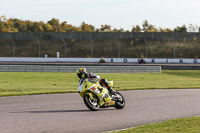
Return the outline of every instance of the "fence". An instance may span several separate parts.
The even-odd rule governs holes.
[[[98,58],[102,57],[111,58],[192,58],[192,59],[196,58],[200,58],[200,42],[198,41],[185,42],[163,41],[153,41],[149,40],[137,43],[136,41],[112,40],[113,41],[108,40],[98,41],[77,41],[73,42],[65,40],[31,40],[27,41],[11,40],[0,40],[0,57],[46,57],[57,57],[57,52],[61,53],[60,54],[60,58],[66,57],[69,58],[76,57],[81,58],[79,57],[88,58]]]
[[[60,51],[60,57],[77,57],[98,58],[102,57],[111,58],[194,58],[200,58],[200,33],[177,33],[171,32],[167,33],[143,32],[138,33],[136,32],[76,32],[54,33],[42,33],[44,32],[36,33],[4,33],[0,32],[0,57],[45,57],[45,55],[49,57],[56,57],[56,53]],[[180,42],[176,42],[180,40]]]
[[[152,39],[158,39],[162,40],[162,39],[181,40],[185,39],[189,40],[193,40],[194,38],[198,40],[200,40],[200,33],[185,33],[165,32],[55,32],[57,33],[51,32],[47,32],[31,33],[27,32],[23,33],[23,32],[12,33],[8,33],[0,32],[0,39],[4,39],[4,40],[8,39],[17,40],[33,40],[37,39],[42,40],[57,40],[62,39],[71,40],[71,39],[82,40],[122,40],[138,38],[147,39],[151,38]]]

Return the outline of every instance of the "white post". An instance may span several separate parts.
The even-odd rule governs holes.
[[[58,51],[57,53],[57,58],[59,58],[59,54],[60,55]]]

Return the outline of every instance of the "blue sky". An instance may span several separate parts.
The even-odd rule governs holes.
[[[191,24],[200,26],[200,0],[1,0],[0,5],[0,16],[4,15],[9,18],[16,18],[24,20],[38,21],[42,21],[46,22],[52,18],[56,18],[62,21],[67,21],[67,23],[77,26],[79,26],[83,21],[89,24],[93,25],[97,28],[99,28],[101,24],[108,24],[112,26],[112,28],[123,28],[130,31],[133,25],[142,25],[142,22],[146,19],[149,23],[154,25],[158,28],[160,27],[165,28],[167,27],[172,29],[178,26],[182,26],[184,23],[187,27]]]

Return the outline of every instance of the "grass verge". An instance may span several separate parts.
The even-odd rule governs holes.
[[[199,133],[200,131],[200,117],[191,117],[189,118],[182,118],[171,120],[165,122],[152,124],[140,126],[124,130],[118,131],[114,131],[111,133]]]
[[[78,79],[75,73],[47,73],[33,72],[35,73],[27,72],[0,72],[0,96],[6,96],[27,95],[42,94],[59,93],[76,92],[78,85]],[[200,71],[196,70],[190,71],[191,70],[178,71],[174,70],[172,71],[162,71],[162,73],[103,73],[99,74],[101,78],[105,78],[109,80],[114,80],[114,86],[116,90],[122,90],[155,89],[171,89],[178,88],[176,89],[193,88],[200,88]]]

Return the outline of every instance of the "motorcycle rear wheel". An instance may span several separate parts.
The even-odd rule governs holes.
[[[121,101],[116,101],[115,106],[113,106],[117,109],[123,109],[125,106],[125,101],[124,97],[120,94],[122,93],[117,92],[116,95],[118,95],[121,99]]]
[[[90,100],[90,96],[87,94],[86,93],[83,97],[83,99],[85,104],[89,109],[93,111],[97,111],[99,108],[98,100],[94,97],[93,101],[91,98]]]

